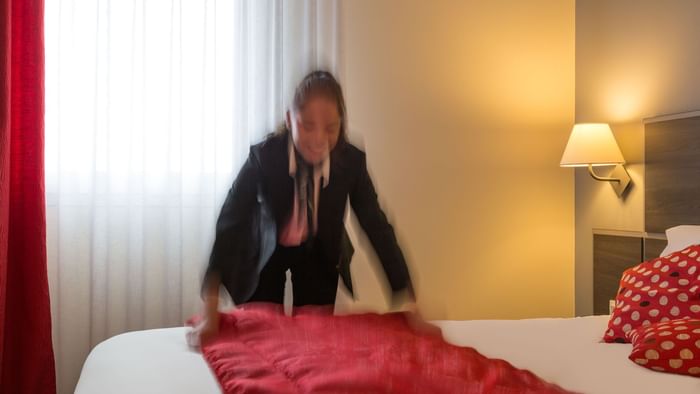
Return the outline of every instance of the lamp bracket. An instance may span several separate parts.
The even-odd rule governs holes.
[[[589,164],[588,167],[589,174],[595,179],[599,181],[608,181],[611,185],[615,191],[620,198],[631,182],[631,178],[626,170],[623,165],[617,164],[611,173],[609,177],[603,177],[596,175],[593,169],[593,166]]]

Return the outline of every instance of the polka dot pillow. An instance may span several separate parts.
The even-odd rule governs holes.
[[[629,342],[626,334],[633,329],[638,327],[680,318],[700,318],[700,245],[694,245],[666,256],[644,262],[625,271],[621,279],[615,302],[615,307],[609,319],[608,326],[603,338],[605,342]]]
[[[677,319],[653,324],[646,327],[639,327],[630,331],[627,335],[633,343],[633,349],[629,358],[637,364],[656,371],[690,375],[700,377],[700,319]]]

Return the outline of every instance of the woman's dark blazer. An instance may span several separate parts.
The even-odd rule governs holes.
[[[245,303],[252,295],[257,287],[260,272],[277,246],[277,231],[288,218],[293,203],[294,181],[289,174],[288,133],[268,136],[265,141],[252,146],[248,157],[228,193],[216,225],[216,237],[202,287],[203,292],[211,276],[217,276],[236,304]],[[332,152],[328,186],[320,188],[318,208],[318,230],[313,243],[319,266],[337,270],[346,288],[353,294],[352,281],[350,275],[350,263],[354,250],[344,226],[344,219],[348,197],[360,224],[367,235],[383,267],[393,293],[406,289],[412,293],[413,288],[405,260],[398,244],[392,227],[378,204],[377,195],[367,170],[365,153],[346,141],[340,141]]]

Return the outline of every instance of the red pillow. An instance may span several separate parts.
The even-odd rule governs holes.
[[[640,326],[648,326],[653,323],[682,318],[700,318],[700,245],[694,245],[666,256],[644,262],[625,271],[622,276],[616,298],[615,307],[609,319],[608,326],[603,338],[605,342],[629,342],[626,333]]]
[[[633,349],[629,359],[642,366],[657,371],[683,374],[700,377],[700,319],[678,319],[665,322],[654,323],[647,327],[639,327],[630,331],[628,335],[633,344]]]

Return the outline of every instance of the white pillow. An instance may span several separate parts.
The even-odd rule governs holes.
[[[700,225],[679,225],[666,230],[667,244],[666,248],[661,252],[661,256],[665,256],[677,251],[679,251],[691,245],[700,244]]]

